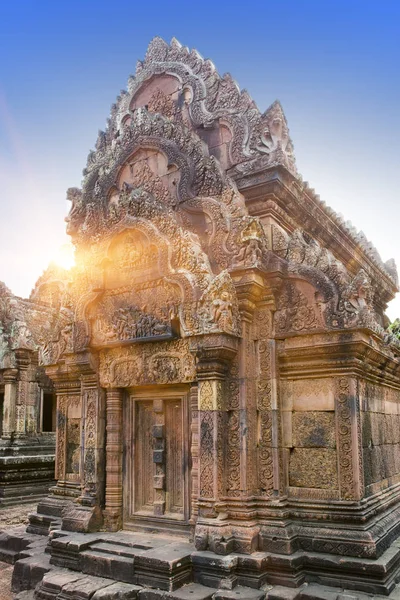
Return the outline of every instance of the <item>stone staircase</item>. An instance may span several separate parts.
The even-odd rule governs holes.
[[[0,550],[1,558],[15,564],[11,587],[19,600],[381,600],[387,596],[377,591],[373,594],[350,589],[346,584],[337,587],[325,585],[317,579],[309,582],[301,581],[298,585],[293,580],[293,587],[280,585],[277,574],[285,572],[285,564],[281,562],[273,571],[274,561],[272,556],[261,552],[250,555],[231,554],[226,556],[218,556],[210,552],[196,551],[193,545],[179,538],[164,537],[159,535],[127,532],[83,534],[54,531],[49,538],[25,533],[20,529],[0,536],[0,542],[8,541],[9,553]],[[390,600],[400,600],[400,590],[392,585]]]

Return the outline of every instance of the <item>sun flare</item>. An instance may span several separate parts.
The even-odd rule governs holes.
[[[52,262],[61,267],[67,270],[71,269],[75,264],[75,249],[72,243],[65,243],[59,247],[54,257]]]

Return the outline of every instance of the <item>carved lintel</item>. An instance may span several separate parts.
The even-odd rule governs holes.
[[[192,337],[190,340],[190,351],[196,356],[196,367],[198,379],[224,379],[229,365],[238,350],[238,338],[228,334],[219,333],[217,334],[206,334]]]

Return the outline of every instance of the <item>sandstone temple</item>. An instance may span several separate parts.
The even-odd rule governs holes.
[[[35,600],[188,599],[244,600],[312,598],[328,599],[390,595],[400,577],[400,376],[400,342],[388,330],[385,309],[398,290],[397,272],[393,260],[384,263],[371,242],[328,207],[298,174],[286,118],[278,101],[262,113],[246,91],[241,91],[230,75],[219,76],[212,62],[174,41],[169,44],[155,37],[115,104],[84,169],[82,187],[67,190],[71,205],[66,228],[76,248],[76,266],[68,271],[51,267],[39,279],[29,299],[16,298],[3,284],[0,290],[0,398],[3,414],[0,447],[0,503],[39,498],[26,531],[5,531],[0,537],[0,558],[15,562],[13,590],[31,589]]]

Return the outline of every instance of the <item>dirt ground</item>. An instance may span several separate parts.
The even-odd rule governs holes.
[[[36,511],[37,503],[34,504],[28,504],[7,508],[0,508],[0,531],[8,528],[29,523],[27,517],[30,512]],[[0,600],[13,600],[13,595],[11,592],[11,581],[13,566],[3,562],[0,562]]]
[[[6,563],[0,562],[0,600],[13,600],[13,595],[11,592],[11,581],[13,566]]]
[[[9,527],[13,527],[24,524],[28,524],[28,514],[36,511],[37,507],[37,502],[33,504],[27,504],[16,506],[4,508],[0,507],[0,530],[5,529]]]

